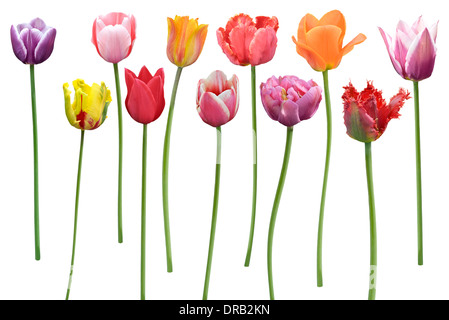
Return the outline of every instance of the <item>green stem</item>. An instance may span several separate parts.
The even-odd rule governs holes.
[[[256,214],[257,188],[257,129],[256,106],[256,70],[255,66],[251,66],[251,77],[252,99],[252,119],[253,141],[253,185],[252,208],[252,212],[251,221],[250,232],[247,251],[245,262],[245,266],[248,267],[250,263],[254,234]]]
[[[270,299],[274,301],[274,292],[272,270],[272,255],[273,237],[276,219],[277,214],[283,189],[287,172],[291,149],[292,140],[293,134],[293,127],[287,127],[287,134],[285,150],[283,163],[278,185],[273,205],[270,223],[269,229],[268,240],[267,260],[268,270],[268,278],[270,295]]]
[[[365,149],[366,171],[369,200],[370,224],[370,271],[369,294],[369,300],[375,300],[376,291],[377,269],[377,240],[376,221],[373,180],[372,167],[371,142],[365,144]]]
[[[210,275],[214,245],[217,216],[218,205],[219,195],[220,177],[221,163],[221,127],[217,127],[217,156],[216,161],[215,184],[214,195],[211,228],[209,246],[207,265],[204,285],[203,296],[203,300],[207,300],[210,279]]]
[[[165,234],[166,250],[167,268],[167,272],[173,272],[172,260],[171,245],[170,235],[169,212],[168,185],[169,154],[170,146],[170,139],[172,123],[173,116],[177,90],[182,70],[182,67],[178,67],[173,86],[168,117],[167,122],[164,144],[163,158],[162,179],[163,210],[164,214],[164,224]]]
[[[120,84],[120,80],[118,68],[118,63],[113,63],[114,69],[116,88],[117,99],[118,115],[119,137],[119,156],[118,179],[118,242],[121,243],[123,242],[122,217],[122,176],[123,154],[123,136],[122,113],[122,104]]]
[[[36,102],[35,85],[35,81],[34,66],[32,63],[30,66],[30,78],[31,92],[32,110],[33,132],[34,161],[34,224],[35,246],[35,260],[40,260],[40,238],[39,215],[39,195],[38,162],[38,143],[37,120]]]
[[[325,202],[326,198],[327,184],[329,169],[331,148],[332,132],[332,118],[330,98],[328,79],[328,72],[327,70],[323,72],[324,89],[326,106],[327,126],[327,141],[326,158],[321,200],[318,232],[317,251],[317,287],[323,287],[322,264],[322,244],[323,234],[324,214]]]
[[[416,155],[416,173],[417,195],[417,215],[418,237],[418,265],[423,265],[423,230],[422,223],[423,225],[422,206],[422,192],[421,169],[421,157],[420,134],[420,126],[419,103],[419,82],[414,80],[414,94],[415,116],[415,133]]]
[[[141,300],[145,300],[145,270],[146,262],[145,264],[146,241],[146,175],[147,153],[147,124],[143,124],[143,132],[142,155],[142,186],[141,221]]]
[[[81,129],[81,136],[79,156],[78,172],[77,179],[76,195],[75,204],[75,210],[74,227],[73,238],[72,253],[70,273],[68,286],[66,296],[66,301],[67,299],[68,301],[70,292],[73,272],[74,263],[75,257],[76,235],[77,231],[78,209],[79,198],[80,188],[81,175],[82,161],[83,153],[84,139],[84,135],[85,131]]]

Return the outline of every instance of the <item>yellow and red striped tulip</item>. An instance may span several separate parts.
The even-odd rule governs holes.
[[[112,99],[109,91],[103,81],[100,86],[94,82],[92,86],[87,85],[84,80],[78,79],[72,82],[75,92],[73,103],[71,100],[71,91],[68,89],[70,84],[66,83],[63,86],[65,102],[65,110],[67,118],[70,124],[76,128],[83,130],[92,130],[98,128],[104,121],[106,119],[107,109]]]
[[[176,16],[174,20],[171,18],[167,18],[168,26],[167,53],[167,57],[172,63],[179,67],[184,67],[193,64],[198,58],[202,51],[207,34],[208,24],[198,24],[198,19],[189,18],[188,16]]]

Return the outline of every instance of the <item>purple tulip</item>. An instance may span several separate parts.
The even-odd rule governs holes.
[[[313,80],[305,81],[295,76],[287,76],[277,78],[273,76],[260,86],[262,102],[264,107],[270,118],[288,127],[293,126],[303,120],[307,120],[313,116],[317,110],[322,98],[322,89]]]
[[[395,69],[404,79],[418,81],[429,78],[433,72],[436,55],[436,42],[438,26],[438,21],[429,29],[424,23],[422,17],[419,17],[417,21],[410,28],[404,21],[399,21],[397,26],[395,39],[393,39],[380,28],[379,29],[388,51],[390,58]]]
[[[43,62],[49,58],[53,50],[56,33],[56,29],[48,26],[39,18],[35,18],[29,23],[18,24],[16,27],[12,25],[10,30],[11,36],[11,40],[14,53],[19,60],[26,64],[38,64]]]

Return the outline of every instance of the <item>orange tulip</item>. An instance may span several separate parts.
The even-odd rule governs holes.
[[[179,67],[184,67],[193,64],[198,58],[203,48],[207,34],[208,24],[198,24],[198,19],[193,19],[186,16],[176,16],[175,19],[167,18],[168,26],[167,56],[171,62]]]
[[[342,45],[346,30],[346,23],[343,15],[338,9],[327,13],[319,20],[311,14],[305,15],[301,20],[298,27],[297,40],[293,35],[292,39],[296,46],[297,53],[306,59],[310,66],[317,71],[323,71],[336,68],[340,64],[342,57],[351,51],[355,45],[362,43],[366,38],[364,34],[359,34],[344,47]]]

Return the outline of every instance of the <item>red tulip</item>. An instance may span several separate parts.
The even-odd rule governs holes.
[[[131,71],[125,68],[125,77],[128,93],[125,102],[126,107],[131,117],[136,121],[143,124],[147,124],[154,121],[159,118],[165,106],[164,89],[164,73],[163,68],[158,69],[153,77],[147,68],[143,66],[140,71],[139,76],[137,76]]]
[[[277,38],[276,33],[279,27],[278,20],[275,16],[271,18],[263,16],[256,17],[254,23],[251,17],[245,14],[240,14],[231,18],[228,22],[225,29],[221,28],[217,29],[217,36],[218,42],[223,51],[232,63],[243,66],[250,65],[255,66],[269,62],[273,57],[275,53],[277,44]]]
[[[376,140],[384,133],[390,120],[400,116],[399,111],[405,101],[410,98],[410,93],[401,88],[397,94],[391,98],[388,105],[382,97],[382,92],[373,87],[372,82],[368,82],[367,88],[359,93],[351,83],[346,87],[344,87],[345,91],[343,96],[344,106],[344,121],[347,128],[347,134],[351,137],[362,142],[371,142]]]

